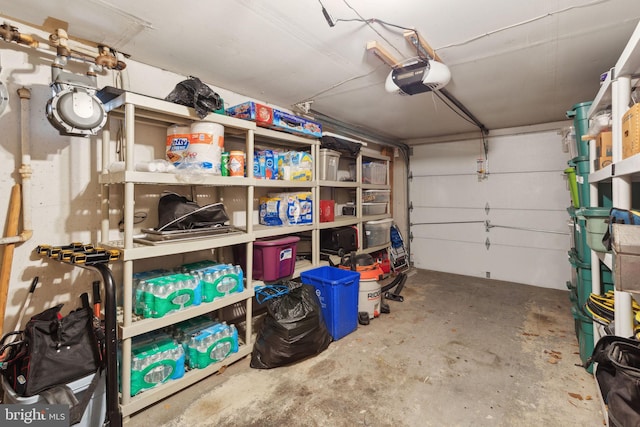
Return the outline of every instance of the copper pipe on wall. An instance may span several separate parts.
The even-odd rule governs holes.
[[[0,24],[0,38],[8,42],[15,42],[26,45],[30,47],[45,50],[55,49],[59,63],[62,58],[71,58],[74,53],[82,58],[74,58],[87,61],[92,59],[97,66],[108,69],[118,70],[122,70],[126,68],[126,64],[122,61],[118,60],[113,50],[109,46],[99,45],[97,54],[89,49],[84,48],[75,42],[74,47],[69,46],[71,41],[66,31],[59,28],[49,35],[49,44],[42,46],[33,36],[20,33],[17,27],[6,24]],[[61,66],[65,64],[57,64]]]
[[[109,47],[102,45],[98,46],[98,47],[99,54],[95,58],[95,63],[96,65],[105,67],[109,69],[122,70],[127,67],[124,62],[118,60],[113,52]]]
[[[49,35],[50,46],[55,47],[57,55],[60,56],[66,57],[70,56],[71,52],[68,46],[68,35],[65,30],[61,29],[57,29]]]
[[[15,42],[26,45],[30,47],[36,48],[39,46],[39,42],[29,35],[21,34],[16,27],[5,24],[1,24],[0,27],[0,37],[8,42]]]

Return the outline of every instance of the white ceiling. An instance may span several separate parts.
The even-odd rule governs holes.
[[[186,75],[195,75],[210,84],[287,108],[310,99],[312,110],[358,128],[402,141],[477,131],[477,127],[461,118],[431,92],[405,97],[385,92],[384,82],[391,69],[364,48],[369,41],[378,41],[399,60],[414,57],[415,51],[402,36],[403,30],[378,22],[340,21],[332,28],[326,23],[319,0],[184,0],[180,2],[165,0],[0,0],[0,14],[35,25],[44,25],[48,17],[67,22],[70,36],[108,45],[131,56],[135,60]],[[334,20],[372,18],[403,27],[415,28],[450,69],[453,77],[445,89],[458,100],[490,130],[564,120],[566,111],[575,103],[591,100],[598,90],[600,75],[613,66],[640,18],[638,0],[345,0],[322,0]]]

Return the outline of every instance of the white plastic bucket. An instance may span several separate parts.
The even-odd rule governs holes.
[[[320,149],[320,171],[319,169],[320,180],[335,181],[337,180],[338,169],[338,165],[340,157],[340,152],[328,149]]]
[[[191,136],[187,153],[190,162],[197,164],[203,169],[208,172],[219,175],[221,172],[221,156],[224,146],[224,126],[216,123],[208,122],[196,122],[191,125]]]
[[[362,280],[361,277],[359,285],[358,308],[358,312],[367,312],[370,319],[378,317],[380,313],[381,293],[381,286],[377,280]]]

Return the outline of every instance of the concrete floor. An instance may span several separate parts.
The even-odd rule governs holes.
[[[222,374],[211,377],[131,417],[126,427],[231,426],[577,426],[603,426],[603,419],[594,379],[579,364],[578,346],[567,292],[498,281],[420,270],[410,276],[402,293],[405,299],[402,303],[390,301],[391,312],[333,343],[320,355],[290,366],[267,370],[251,369],[248,357],[228,367]]]

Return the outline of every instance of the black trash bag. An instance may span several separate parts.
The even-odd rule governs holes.
[[[221,97],[208,86],[201,82],[199,78],[191,76],[187,79],[177,84],[173,91],[164,100],[191,107],[195,109],[198,116],[202,119],[212,112],[223,108],[223,101]]]
[[[319,354],[327,348],[332,340],[323,320],[320,304],[313,286],[291,282],[289,293],[277,298],[272,299],[267,302],[267,313],[257,335],[252,354],[250,367],[260,369],[268,369],[287,365],[315,355]]]
[[[174,193],[170,193],[161,197],[158,204],[158,216],[159,224],[156,230],[161,231],[184,230],[218,226],[224,225],[229,219],[223,204],[219,203],[210,204],[202,207],[183,196]]]
[[[325,148],[337,151],[348,155],[352,157],[357,157],[361,149],[362,145],[358,143],[356,143],[343,139],[327,135],[323,135],[321,141],[321,148]]]

